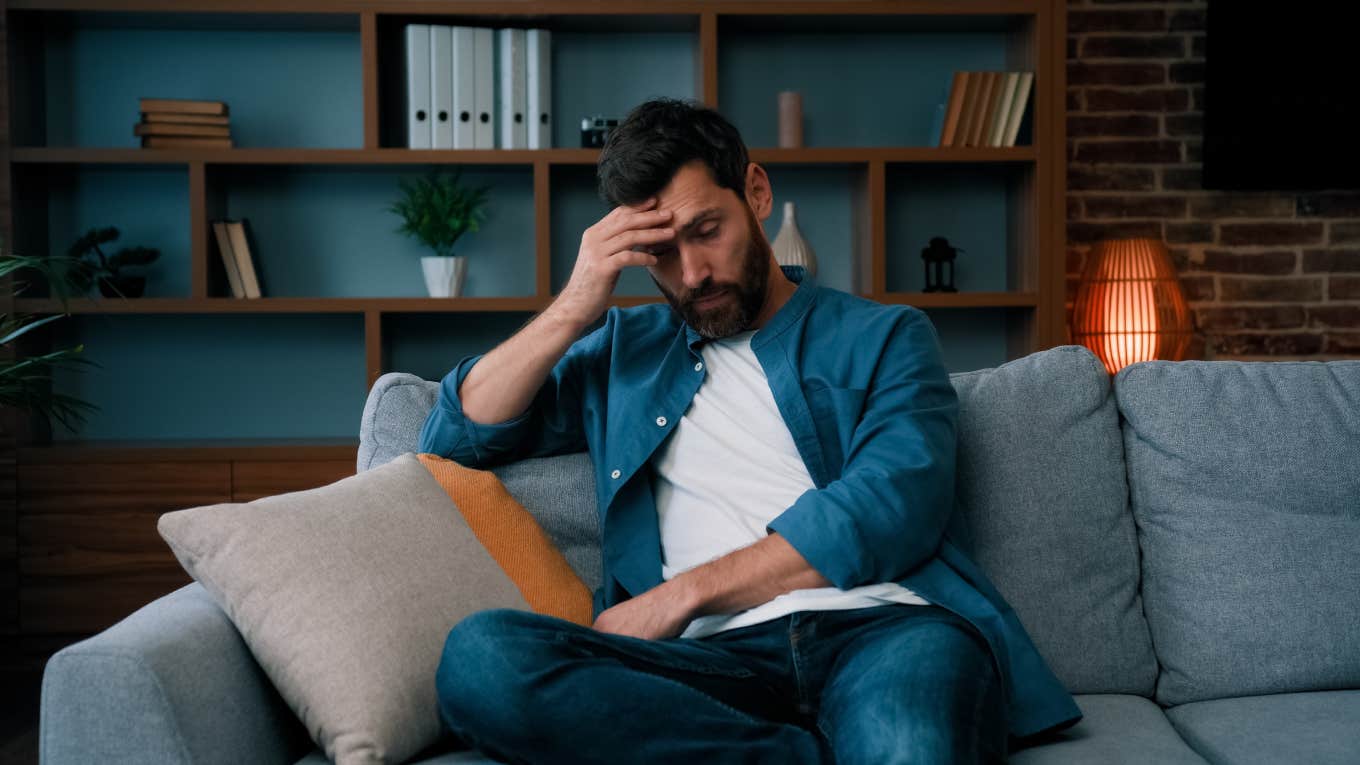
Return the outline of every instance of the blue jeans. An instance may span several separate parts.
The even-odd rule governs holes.
[[[448,634],[436,679],[441,718],[455,736],[493,758],[515,763],[899,763],[1005,763],[1008,752],[1005,706],[997,673],[985,640],[968,621],[937,605],[890,604],[849,610],[804,611],[697,639],[647,640],[601,632],[553,617],[509,609],[485,610],[464,618]]]

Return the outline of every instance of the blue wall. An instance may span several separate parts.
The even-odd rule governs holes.
[[[364,329],[361,315],[79,315],[57,322],[57,348],[82,343],[102,368],[58,374],[56,390],[94,402],[103,409],[79,435],[54,428],[56,439],[356,437],[364,396]],[[221,100],[230,103],[232,132],[238,147],[358,148],[363,131],[358,21],[354,16],[337,24],[174,28],[136,28],[130,24],[82,24],[49,32],[45,49],[47,146],[134,147],[139,97]],[[950,31],[867,33],[719,30],[720,107],[753,149],[777,145],[777,92],[794,88],[803,92],[806,146],[932,146],[953,70],[1004,69],[1005,34],[986,22],[972,30],[956,19]],[[422,176],[430,166],[209,166],[209,188],[225,202],[227,216],[247,219],[266,297],[424,296],[419,244],[395,231],[400,220],[386,209],[397,197],[399,179]],[[964,290],[1001,291],[1017,287],[1007,282],[1007,192],[1025,167],[891,163],[887,175],[888,290],[917,291],[923,287],[919,252],[934,235],[967,250],[958,260],[957,286]],[[86,229],[114,224],[124,232],[117,246],[158,247],[162,258],[147,271],[150,297],[188,297],[190,243],[187,170],[181,166],[52,166],[39,188],[15,191],[46,198],[49,249],[61,253]],[[559,31],[553,37],[554,146],[577,147],[581,116],[623,117],[636,103],[658,95],[695,99],[695,32]],[[531,167],[464,166],[465,183],[490,186],[489,218],[482,231],[466,234],[456,250],[470,257],[466,296],[531,296],[535,291],[533,184]],[[865,171],[846,165],[769,166],[775,205],[763,228],[772,241],[782,225],[784,201],[796,204],[798,224],[818,256],[820,282],[845,291],[863,290],[868,275],[858,273],[850,244],[856,211],[851,202]],[[530,319],[522,313],[446,314],[415,313],[384,316],[385,371],[408,371],[436,381],[464,356],[487,351]],[[553,166],[551,173],[551,285],[558,291],[571,273],[583,231],[609,211],[597,195],[594,166]],[[1008,309],[931,309],[951,372],[1004,363]],[[655,296],[658,292],[643,268],[626,271],[616,294]]]

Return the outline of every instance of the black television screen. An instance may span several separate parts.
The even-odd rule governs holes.
[[[1347,3],[1306,0],[1270,4],[1237,0],[1209,0],[1206,11],[1205,82],[1203,109],[1203,184],[1206,189],[1241,190],[1360,190],[1360,88],[1354,79],[1359,42],[1347,21],[1354,9]]]

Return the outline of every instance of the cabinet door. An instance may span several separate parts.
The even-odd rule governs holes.
[[[63,463],[20,465],[18,472],[19,520],[20,628],[23,633],[87,633],[102,630],[150,601],[191,581],[156,530],[157,518],[167,511],[231,501],[231,467],[229,462],[152,462],[148,463]]]
[[[263,497],[321,487],[355,474],[356,470],[355,459],[343,460],[247,461],[235,461],[232,479],[232,502],[247,502]]]

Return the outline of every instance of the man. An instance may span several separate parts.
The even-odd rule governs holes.
[[[945,533],[953,505],[957,398],[943,365],[933,324],[918,308],[882,305],[818,285],[800,267],[778,267],[760,225],[774,205],[769,178],[748,156],[737,130],[710,108],[659,98],[637,107],[606,141],[598,166],[601,195],[615,208],[585,232],[571,278],[552,305],[495,350],[462,360],[441,382],[439,400],[422,430],[419,448],[473,466],[588,449],[594,461],[602,522],[604,583],[596,593],[592,628],[508,608],[473,613],[450,631],[436,678],[442,717],[455,734],[493,756],[513,762],[730,762],[949,763],[1004,762],[1013,739],[1071,726],[1082,714],[1034,648],[1009,606]],[[622,268],[644,266],[668,302],[621,310],[607,305]],[[577,340],[604,313],[604,326]]]

